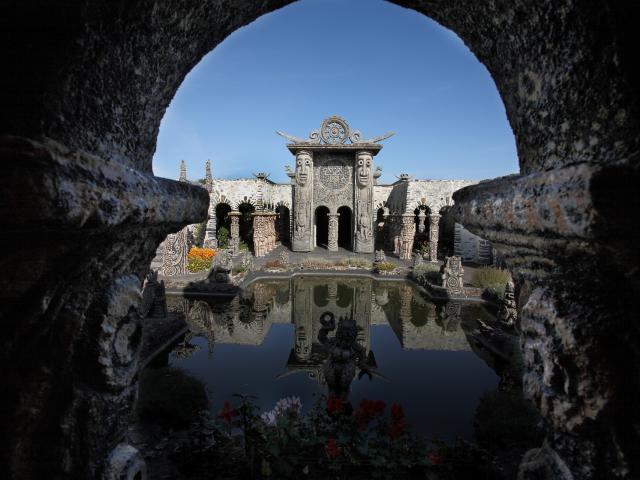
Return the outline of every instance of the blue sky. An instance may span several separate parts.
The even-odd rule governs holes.
[[[488,72],[455,34],[421,14],[379,0],[304,0],[261,17],[251,24],[236,31],[206,56],[187,76],[167,110],[161,124],[153,166],[156,176],[178,178],[180,159],[186,160],[189,179],[204,178],[204,162],[211,158],[214,176],[221,178],[251,177],[253,172],[268,171],[275,182],[288,182],[283,165],[293,164],[292,156],[285,147],[286,141],[274,133],[277,129],[304,138],[328,116],[339,115],[367,138],[395,130],[374,162],[383,168],[382,183],[392,183],[400,173],[408,173],[417,178],[483,179],[518,172],[515,141],[496,87]]]

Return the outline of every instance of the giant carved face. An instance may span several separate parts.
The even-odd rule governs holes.
[[[356,179],[358,186],[365,187],[371,184],[372,176],[372,172],[371,168],[372,162],[372,156],[367,152],[361,152],[357,154],[356,171]]]
[[[304,186],[309,180],[311,173],[313,164],[311,155],[307,152],[302,151],[297,154],[296,161],[295,177],[297,186]]]

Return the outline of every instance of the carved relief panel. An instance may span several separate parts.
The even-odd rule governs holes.
[[[325,205],[333,212],[339,207],[344,205],[352,207],[353,197],[353,154],[350,152],[336,152],[326,153],[322,152],[316,154],[314,165],[314,184],[315,192],[314,196],[315,206]]]
[[[311,152],[303,150],[297,153],[296,158],[296,166],[294,178],[294,206],[293,204],[294,214],[292,248],[295,251],[311,251],[313,248],[313,219],[314,203],[313,194],[314,178],[313,157]]]

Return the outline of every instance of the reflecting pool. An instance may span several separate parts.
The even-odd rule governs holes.
[[[254,395],[260,408],[267,411],[282,397],[299,396],[306,411],[332,386],[345,388],[344,396],[355,407],[362,399],[383,400],[388,405],[395,403],[403,406],[409,424],[415,432],[430,436],[434,434],[445,440],[472,437],[474,413],[482,395],[496,389],[500,378],[471,348],[466,336],[477,326],[477,320],[488,321],[495,316],[482,304],[459,302],[434,302],[420,292],[410,283],[399,281],[380,281],[365,277],[298,276],[288,279],[258,280],[247,287],[240,296],[229,298],[168,296],[169,311],[185,313],[190,330],[169,356],[169,366],[180,368],[206,385],[212,412],[216,412],[236,393]],[[340,349],[340,340],[347,346],[351,341],[353,335],[353,345]],[[362,379],[357,373],[364,368]],[[348,366],[352,354],[354,363]]]

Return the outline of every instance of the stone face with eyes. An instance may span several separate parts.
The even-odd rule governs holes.
[[[313,165],[312,158],[310,154],[306,152],[298,152],[296,160],[296,167],[295,174],[296,184],[299,186],[305,186],[309,179]]]
[[[357,154],[356,169],[356,179],[358,186],[363,187],[369,186],[371,184],[372,176],[372,156],[367,152],[361,152]]]

